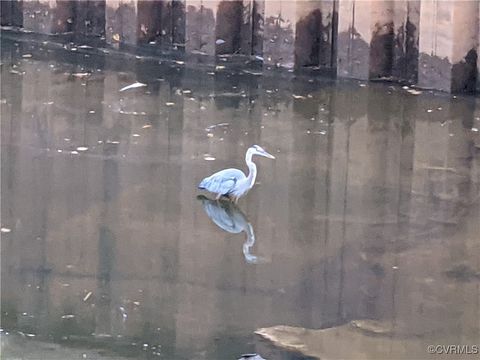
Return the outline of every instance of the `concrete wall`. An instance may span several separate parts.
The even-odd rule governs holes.
[[[2,2],[2,25],[20,26],[34,32],[46,34],[71,33],[82,35],[104,37],[108,44],[126,48],[146,44],[163,49],[175,48],[186,52],[187,58],[201,60],[214,65],[216,56],[242,55],[262,60],[266,69],[279,68],[298,70],[305,68],[322,69],[341,77],[365,80],[374,79],[393,80],[449,92],[475,92],[480,83],[478,74],[479,18],[479,1],[401,0],[203,0],[85,0],[58,1],[54,0],[18,1]]]

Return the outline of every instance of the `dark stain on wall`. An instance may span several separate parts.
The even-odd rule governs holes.
[[[332,20],[331,24],[332,28],[331,35],[331,42],[330,40],[331,46],[330,67],[332,68],[336,68],[337,64],[337,47],[338,39],[337,41],[338,27],[338,12],[336,9],[336,1],[334,1],[334,8],[332,14]]]
[[[472,93],[475,91],[477,78],[477,52],[475,49],[471,49],[464,58],[463,60],[457,63],[452,66],[452,76],[451,91],[454,92]]]
[[[319,66],[320,48],[327,47],[320,44],[323,42],[322,29],[322,14],[319,9],[315,9],[306,16],[300,19],[296,24],[295,53],[295,64],[297,67],[312,66]]]
[[[85,1],[76,1],[74,5],[74,32],[79,35],[96,36],[105,36],[105,1],[97,1],[87,0]]]
[[[174,0],[171,2],[172,26],[172,43],[175,45],[185,45],[185,35],[186,15],[184,2],[180,0]]]
[[[408,18],[404,27],[403,23],[396,31],[394,47],[394,63],[392,72],[392,76],[396,79],[403,80],[413,84],[417,82],[418,76],[418,55],[419,57],[417,28]]]
[[[1,25],[4,26],[16,26],[20,27],[23,26],[23,16],[22,1],[14,0],[10,1],[0,1],[0,5],[1,5],[0,9]]]
[[[221,1],[218,7],[216,28],[215,32],[216,36],[216,41],[225,41],[222,43],[216,44],[216,53],[220,55],[223,54],[234,54],[239,52],[241,47],[241,30],[243,14],[243,6],[242,1],[236,0],[232,1]]]
[[[166,17],[163,10],[163,2],[157,1],[147,1],[143,0],[137,2],[137,25],[138,43],[148,43],[152,41],[157,41],[161,42],[162,35],[167,35],[167,31],[163,29],[164,17]]]
[[[263,4],[256,0],[253,3],[251,18],[252,23],[252,27],[251,54],[254,55],[259,55],[263,54],[263,43],[264,21],[264,11]]]
[[[393,22],[382,24],[376,23],[372,35],[372,39],[370,45],[370,69],[369,73],[370,78],[376,78],[389,77],[392,75],[393,59],[394,31]]]

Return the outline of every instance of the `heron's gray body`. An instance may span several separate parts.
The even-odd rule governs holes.
[[[198,186],[199,189],[204,189],[216,194],[217,194],[217,199],[223,196],[227,196],[237,201],[239,197],[244,196],[253,186],[255,182],[257,171],[256,165],[252,160],[252,155],[259,155],[274,159],[275,157],[267,152],[258,145],[254,145],[247,150],[245,159],[249,170],[248,177],[240,170],[232,168],[222,170],[202,180]]]
[[[239,197],[245,194],[249,189],[243,186],[247,181],[247,177],[242,171],[238,169],[231,168],[229,169],[222,170],[202,180],[199,185],[199,189],[205,189],[213,193],[225,196]]]

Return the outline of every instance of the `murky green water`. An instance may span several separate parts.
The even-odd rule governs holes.
[[[1,244],[3,353],[7,357],[33,356],[43,343],[52,354],[70,347],[74,359],[86,348],[106,357],[130,357],[142,359],[238,359],[242,353],[256,352],[268,359],[294,359],[312,356],[351,358],[432,358],[425,348],[430,344],[480,344],[480,133],[479,100],[425,92],[421,94],[386,84],[293,80],[221,70],[202,74],[186,69],[183,64],[93,55],[83,51],[54,51],[4,40],[2,44],[1,146],[2,232]],[[245,170],[244,153],[251,144],[259,144],[275,155],[277,160],[257,159],[259,171],[256,187],[235,207],[198,198],[197,182],[217,170],[232,166]],[[313,341],[318,347],[296,347],[308,355],[286,352],[280,335],[275,345],[253,332],[279,324],[309,330],[320,329]],[[352,336],[339,330],[361,320],[381,328],[361,327]],[[148,86],[118,92],[123,87],[138,81]],[[234,233],[223,230],[225,222],[235,225]]]

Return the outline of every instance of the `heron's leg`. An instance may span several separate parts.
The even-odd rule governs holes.
[[[237,204],[238,202],[239,197],[237,196],[235,197],[233,197],[234,204]]]
[[[220,193],[218,194],[217,195],[215,199],[216,200],[218,201],[221,197],[223,195]]]

